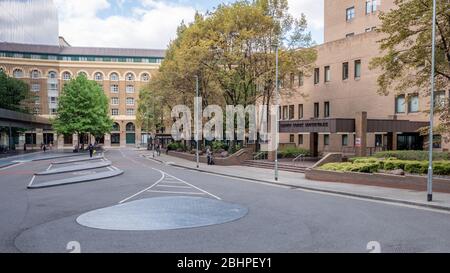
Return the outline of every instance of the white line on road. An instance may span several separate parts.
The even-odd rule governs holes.
[[[51,163],[47,169],[48,172],[52,167],[52,164]]]
[[[162,172],[161,171],[162,176],[158,181],[151,186],[131,196],[119,202],[119,204],[121,204],[141,194],[151,189],[161,182],[165,177],[165,174]]]
[[[148,190],[147,192],[157,193],[161,193],[176,194],[180,194],[197,195],[206,195],[206,193],[200,192],[183,192],[167,191],[160,191]]]
[[[192,187],[185,186],[181,186],[165,185],[157,185],[157,187],[160,187],[173,188],[189,189]]]
[[[33,183],[36,177],[37,176],[33,176],[28,186],[28,187],[32,187],[31,186]]]
[[[9,169],[15,167],[19,166],[24,164],[24,162],[22,162],[12,165],[6,167],[0,168],[0,171],[3,170]]]

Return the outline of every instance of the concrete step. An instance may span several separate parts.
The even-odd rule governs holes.
[[[268,169],[272,169],[275,167],[275,163],[273,162],[252,161],[245,161],[242,165],[244,166],[257,168]],[[306,171],[307,167],[302,166],[298,166],[287,164],[279,163],[278,168],[279,166],[279,170],[286,171],[290,172],[303,173]]]

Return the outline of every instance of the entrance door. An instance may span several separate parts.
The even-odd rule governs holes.
[[[423,150],[423,144],[424,142],[423,137],[416,133],[412,133],[414,134],[402,134],[397,136],[397,140],[398,150]]]
[[[318,146],[319,148],[319,134],[317,133],[311,133],[310,136],[310,152],[312,157],[318,157],[319,155]]]

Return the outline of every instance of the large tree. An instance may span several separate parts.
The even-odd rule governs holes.
[[[58,134],[77,134],[79,135],[89,133],[97,137],[99,137],[111,131],[113,125],[113,121],[109,115],[109,102],[101,87],[94,81],[89,80],[83,75],[81,75],[65,84],[58,103],[58,112],[57,116],[53,122],[53,126]]]
[[[381,74],[378,79],[379,93],[385,95],[393,92],[400,94],[415,92],[426,98],[430,95],[432,36],[432,14],[433,0],[395,0],[396,8],[380,15],[382,23],[379,29],[383,36],[379,43],[384,55],[373,59],[370,68],[381,69]],[[436,90],[447,90],[450,85],[450,0],[437,0],[436,35]],[[442,133],[449,132],[450,128],[449,104],[447,100],[441,103],[436,103],[436,112],[441,121],[437,130]]]
[[[30,100],[31,96],[28,84],[22,81],[8,76],[2,71],[0,71],[0,108],[16,111],[25,112],[30,112],[29,105],[30,107]]]

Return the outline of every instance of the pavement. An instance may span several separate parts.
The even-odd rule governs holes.
[[[272,184],[281,185],[333,194],[337,194],[360,198],[405,204],[450,211],[450,194],[442,193],[433,193],[434,202],[427,202],[427,192],[399,189],[362,185],[316,181],[306,179],[304,174],[280,171],[278,181],[274,181],[274,170],[256,168],[243,166],[216,166],[218,165],[209,166],[201,162],[198,169],[196,162],[190,161],[176,157],[163,154],[158,157],[153,157],[153,153],[140,151],[142,155],[151,160],[154,160],[160,163],[177,167],[208,173],[227,176],[229,177],[245,179]]]
[[[128,149],[106,151],[105,156],[113,165],[124,171],[123,175],[101,180],[41,189],[28,190],[27,186],[35,173],[46,170],[54,160],[29,161],[0,170],[0,252],[49,253],[70,253],[73,245],[79,245],[82,253],[255,253],[351,252],[367,253],[371,242],[378,242],[383,253],[450,252],[450,212],[442,210],[308,190],[297,187],[201,172],[159,163],[142,157],[142,153]],[[217,215],[202,207],[204,198],[215,200],[217,205],[231,204],[247,214],[242,217],[230,222],[219,219],[219,224],[208,225]],[[160,203],[170,197],[180,201],[180,197],[203,198],[196,202],[167,202],[159,211]],[[165,225],[182,219],[188,219],[183,224],[191,228],[171,229]],[[137,225],[130,228],[122,220],[123,211]],[[170,212],[164,222],[152,217],[165,210]],[[208,215],[199,225],[190,221],[199,215]],[[87,222],[81,221],[85,216],[94,216]],[[252,173],[260,174],[264,170],[252,169]],[[245,169],[231,167],[241,172]],[[61,176],[82,174],[68,173]],[[282,183],[285,174],[281,173]]]

